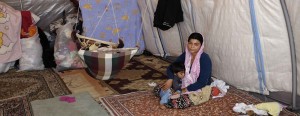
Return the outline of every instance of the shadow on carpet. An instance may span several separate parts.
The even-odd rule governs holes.
[[[142,55],[138,56],[134,56],[128,64],[116,75],[112,78],[113,79],[102,81],[104,80],[100,80],[100,84],[104,86],[110,87],[114,90],[121,94],[122,94],[139,91],[143,91],[150,90],[148,83],[152,82],[161,83],[165,82],[167,78],[166,74],[166,70],[170,63],[167,62],[161,59],[154,56],[147,56]]]
[[[26,105],[26,104],[30,104],[31,101],[52,98],[58,96],[67,95],[71,93],[57,73],[51,69],[47,69],[38,71],[27,71],[17,72],[14,68],[6,73],[0,75],[0,95],[1,105],[0,114],[4,112],[5,115],[1,115],[1,116],[12,115],[16,115],[20,112],[31,110]],[[26,115],[26,113],[22,113],[22,115]],[[24,96],[22,97],[17,97],[19,96]],[[2,107],[4,106],[2,105],[6,106],[8,107]],[[11,110],[6,110],[9,109]]]

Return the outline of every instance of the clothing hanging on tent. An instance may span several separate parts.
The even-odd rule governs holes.
[[[157,27],[161,29],[162,30],[167,30],[174,26],[176,24],[174,23],[182,22],[183,20],[183,12],[181,6],[181,1],[179,0],[159,0],[157,5],[156,10],[154,14],[154,27]]]

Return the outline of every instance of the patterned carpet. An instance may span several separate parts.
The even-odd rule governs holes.
[[[11,115],[18,116],[31,116],[32,114],[30,110],[30,105],[28,100],[26,96],[20,96],[18,97],[13,97],[8,99],[2,100],[0,100],[0,116],[13,116]]]
[[[149,90],[152,88],[149,88],[148,83],[150,82],[163,83],[167,78],[165,72],[166,74],[166,69],[169,64],[169,63],[156,57],[152,56],[148,56],[140,55],[142,56],[137,56],[133,57],[129,63],[112,79],[111,80],[101,81],[100,82],[103,86],[107,86],[110,87],[115,90],[121,94],[123,94],[138,91],[142,91]]]
[[[30,110],[30,102],[35,100],[52,98],[56,96],[67,95],[71,93],[65,85],[64,83],[57,73],[56,73],[51,69],[44,69],[46,70],[36,71],[32,71],[16,72],[16,70],[10,70],[9,72],[2,74],[0,74],[0,116],[6,116],[17,115],[15,116],[31,115]],[[22,97],[17,97],[19,96],[24,96]]]
[[[101,103],[103,104],[110,113],[112,115],[124,116],[139,115],[163,116],[171,115],[182,116],[188,115],[195,116],[209,115],[212,116],[230,116],[239,115],[232,110],[233,106],[237,103],[243,102],[247,104],[256,104],[261,102],[261,101],[251,96],[246,93],[241,91],[234,88],[231,88],[227,94],[222,98],[213,99],[209,101],[199,105],[190,107],[185,109],[159,109],[159,98],[154,96],[154,94],[148,91],[143,91],[128,93],[129,94],[118,95],[100,98]],[[297,116],[293,113],[284,109],[279,116]]]
[[[57,96],[66,95],[71,93],[65,85],[64,83],[57,73],[56,73],[51,69],[44,69],[46,70],[36,71],[30,71],[16,72],[16,70],[11,70],[8,72],[0,75],[0,99],[5,99],[16,96],[28,96],[29,101],[31,101],[39,99],[44,99],[51,98]]]
[[[243,102],[247,104],[252,104],[261,103],[262,101],[254,97],[243,91],[233,88],[231,88],[226,96],[220,99],[214,99],[210,101],[198,106],[194,106],[183,110],[176,110],[172,109],[162,110],[159,107],[159,98],[156,97],[151,93],[152,87],[147,86],[149,82],[163,83],[166,79],[166,69],[169,63],[156,57],[152,56],[146,56],[143,55],[139,56],[134,56],[131,60],[113,79],[99,82],[104,86],[109,87],[121,94],[122,95],[118,95],[108,96],[100,98],[101,102],[112,115],[151,115],[188,115],[226,115],[239,115],[232,110],[233,106],[237,103]],[[295,114],[286,110],[280,113],[283,116],[293,116],[297,114]]]

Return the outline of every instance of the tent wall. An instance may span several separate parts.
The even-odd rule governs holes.
[[[164,32],[171,33],[173,34],[164,36],[162,38],[172,38],[172,41],[165,42],[160,39],[163,47],[163,52],[170,53],[168,44],[173,43],[172,49],[175,49],[175,45],[179,49],[184,50],[187,38],[189,34],[196,31],[201,33],[204,37],[205,52],[209,54],[213,63],[213,76],[217,78],[221,79],[234,86],[244,90],[265,94],[269,95],[269,92],[275,92],[279,91],[290,92],[292,91],[292,73],[290,49],[286,25],[280,1],[252,0],[228,0],[224,1],[220,0],[181,0],[184,16],[184,22],[181,22],[169,30]],[[294,42],[299,44],[299,23],[297,21],[297,17],[299,17],[299,1],[295,0],[289,0],[288,3],[293,6],[288,7],[293,14],[292,19],[294,35],[296,39]],[[153,27],[153,14],[155,11],[155,7],[157,0],[146,1],[152,4],[151,16],[143,16],[143,19],[151,18],[149,23],[144,23],[144,27],[151,27],[151,30],[158,31],[157,37],[161,37],[161,30]],[[148,34],[148,36],[144,38],[149,41],[154,40],[155,36]],[[175,51],[179,53],[166,54],[171,56],[175,56],[182,53],[182,51]],[[155,44],[145,42],[148,50],[150,46],[155,46]],[[150,28],[146,28],[144,32],[149,32]],[[296,53],[300,54],[299,46]],[[151,52],[156,50],[152,47],[150,51]],[[178,33],[180,38],[176,38],[177,34]],[[180,32],[168,32],[170,31],[178,31]],[[298,67],[300,62],[298,57]],[[182,44],[180,47],[178,43]],[[298,77],[298,84],[299,82],[299,75]],[[298,74],[300,69],[298,68]],[[157,54],[158,52],[153,53]]]
[[[138,4],[140,9],[140,11],[142,14],[142,18],[143,26],[142,24],[144,38],[148,38],[146,39],[145,40],[145,49],[152,53],[153,54],[159,56],[163,56],[164,54],[164,52],[163,47],[156,30],[158,30],[152,26],[153,20],[153,12],[151,4],[151,1],[147,0],[146,1],[142,0],[138,0]]]
[[[266,101],[274,101],[274,100],[283,102],[284,103],[289,104],[291,105],[291,109],[295,110],[299,109],[296,107],[300,107],[300,96],[297,96],[297,90],[299,95],[299,84],[297,87],[297,83],[299,83],[299,75],[297,78],[297,59],[296,55],[300,48],[296,46],[299,44],[299,36],[297,36],[297,33],[299,33],[299,29],[296,28],[299,26],[296,21],[299,11],[299,0],[297,4],[297,2],[293,0],[280,0],[284,15],[286,23],[286,29],[287,27],[289,41],[291,58],[292,66],[292,85],[290,85],[292,88],[292,92],[279,91],[277,92],[271,92],[269,93],[271,94],[266,97],[257,94],[253,94],[256,96],[260,98],[262,98]],[[299,66],[299,58],[298,60],[298,68]],[[299,73],[299,68],[298,70],[298,75]]]
[[[253,42],[253,34],[251,26],[251,19],[249,6],[249,2],[245,0],[241,0],[237,1],[233,0],[221,1],[193,0],[192,3],[195,20],[196,31],[202,33],[204,37],[205,52],[209,54],[212,60],[213,64],[213,76],[223,80],[228,83],[237,87],[244,90],[264,93],[268,94],[264,84],[258,77],[258,73],[256,70],[256,66]],[[207,7],[206,4],[210,4]]]
[[[154,13],[155,12],[158,1],[159,0],[149,0],[143,1],[145,0],[140,1],[140,0],[138,1],[141,12],[147,12],[145,13],[147,14],[142,16],[143,22],[143,30],[145,38],[146,48],[146,50],[150,51],[153,54],[159,56],[177,56],[181,54],[182,52],[182,48],[181,37],[180,35],[178,26],[176,25],[172,28],[166,31],[163,31],[157,28],[153,27]]]
[[[194,0],[193,8],[198,8],[193,12],[196,12],[195,19],[196,31],[201,32],[206,39],[206,51],[211,56],[213,63],[213,75],[239,88],[244,90],[258,92],[268,94],[268,90],[273,91],[287,91],[291,92],[291,60],[289,50],[289,46],[287,32],[285,26],[285,22],[282,12],[283,14],[279,1],[247,0],[233,1],[235,0],[220,1],[216,0],[212,1],[202,0],[198,1]],[[282,83],[282,81],[286,81],[286,83]]]
[[[292,71],[289,41],[286,25],[283,12],[280,1],[253,0],[255,4],[254,5],[257,16],[257,22],[259,30],[260,39],[262,47],[262,52],[265,70],[266,82],[267,88],[271,91],[285,91],[292,92]]]
[[[287,6],[290,19],[292,27],[293,32],[294,42],[296,49],[297,68],[297,90],[298,96],[300,93],[300,20],[300,1],[298,0],[286,0],[286,4]],[[298,100],[300,100],[299,98]]]
[[[185,50],[186,45],[188,38],[190,34],[190,33],[195,32],[194,20],[193,15],[194,17],[192,10],[192,5],[191,0],[181,0],[181,3],[182,9],[184,13],[183,12],[184,21],[179,23],[178,22],[179,31],[181,39],[182,46],[181,44],[182,50]]]
[[[72,3],[68,0],[54,0],[56,1],[48,0],[1,0],[1,2],[3,2],[13,7],[14,9],[19,10],[28,10],[40,17],[40,20],[37,25],[44,30],[49,30],[49,27],[48,27],[50,23],[62,17],[62,12],[64,11],[67,13],[69,13],[75,10],[75,9]]]

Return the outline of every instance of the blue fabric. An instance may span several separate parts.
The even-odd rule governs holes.
[[[160,99],[161,97],[160,101],[160,104],[166,104],[170,98],[171,94],[171,90],[169,89],[165,91],[161,90],[159,94],[160,94]]]
[[[138,42],[141,50],[140,51],[145,49],[144,41],[142,38],[141,27],[142,29],[141,22],[141,13],[137,4],[137,0],[112,0],[109,2],[111,0],[80,0],[79,2],[82,13],[85,36],[90,37],[97,39],[107,41],[111,41],[117,43],[120,36],[124,38],[125,48],[130,48],[135,47]],[[119,31],[119,36],[118,34]]]
[[[200,59],[200,66],[201,70],[199,76],[197,80],[194,84],[189,85],[187,88],[188,91],[195,91],[202,88],[211,83],[211,79],[212,65],[211,60],[209,56],[209,55],[204,52],[203,52]],[[167,69],[167,75],[169,79],[174,79],[174,74],[171,70],[171,69],[170,65]],[[176,60],[175,62],[184,62],[185,60],[185,52],[179,56]]]
[[[254,50],[256,65],[258,73],[258,78],[260,85],[260,93],[263,93],[265,85],[266,85],[265,76],[264,63],[262,53],[260,41],[259,31],[257,25],[255,10],[254,6],[254,2],[255,1],[251,0],[249,2],[250,11],[251,15],[251,19],[252,29],[254,36],[253,35]]]

